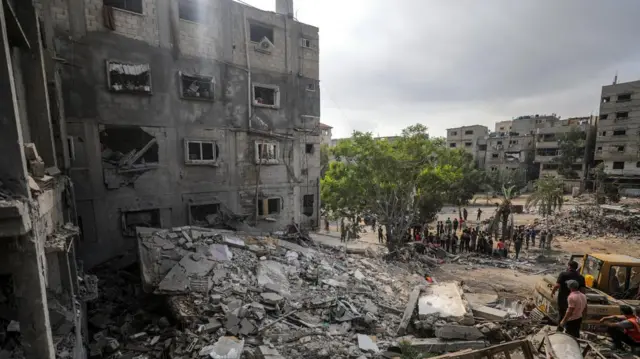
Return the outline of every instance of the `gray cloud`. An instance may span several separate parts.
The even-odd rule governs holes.
[[[600,1],[594,0],[483,0],[438,1],[434,0],[359,1],[353,0],[295,0],[299,19],[320,27],[321,43],[321,78],[323,102],[323,121],[335,126],[339,136],[348,135],[351,130],[369,130],[387,135],[399,132],[402,127],[420,121],[429,126],[436,135],[442,135],[447,127],[479,123],[488,124],[522,114],[555,112],[565,116],[587,115],[597,109],[600,87],[611,82],[615,71],[619,71],[621,82],[640,79],[640,49],[637,45],[637,36],[640,32],[640,2],[633,0]]]

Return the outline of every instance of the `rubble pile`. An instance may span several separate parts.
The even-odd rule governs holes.
[[[353,357],[366,358],[393,347],[404,334],[418,342],[428,340],[438,344],[444,352],[460,347],[484,347],[489,343],[507,339],[512,336],[504,322],[510,318],[510,313],[492,308],[473,308],[463,298],[462,290],[457,283],[429,284],[423,276],[405,268],[407,263],[389,263],[378,257],[349,256],[337,250],[320,247],[306,247],[280,239],[242,235],[232,231],[189,227],[162,230],[138,228],[139,273],[121,271],[107,275],[99,284],[102,294],[90,309],[89,322],[93,330],[90,358],[120,357],[141,359],[152,358],[248,358],[306,358],[310,352],[319,358]],[[493,314],[493,319],[480,319]]]
[[[640,211],[629,209],[619,206],[612,206],[603,205],[599,206],[578,206],[571,210],[558,213],[554,218],[549,219],[549,228],[556,234],[569,237],[586,237],[617,236],[626,237],[632,239],[640,238]]]

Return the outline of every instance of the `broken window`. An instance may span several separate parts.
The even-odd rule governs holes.
[[[457,131],[453,131],[449,134],[452,136],[456,136],[457,135]]]
[[[572,170],[573,170],[577,171],[582,170],[582,165],[580,164],[572,164],[571,166]]]
[[[605,103],[611,102],[610,101],[610,97],[608,96],[604,97],[602,97],[602,101],[600,102]]]
[[[256,159],[255,157],[256,163],[277,163],[278,155],[278,145],[275,143],[256,143],[255,145]]]
[[[629,112],[625,112],[627,111],[623,112],[616,112],[616,118],[619,119],[627,119],[629,116]]]
[[[185,162],[188,164],[208,164],[215,163],[218,158],[218,147],[216,143],[212,141],[202,141],[186,140],[186,155]]]
[[[608,118],[608,114],[601,114],[600,117],[601,120],[604,120]]]
[[[455,148],[456,147],[456,143],[451,143],[449,144],[450,148]]]
[[[615,136],[622,136],[626,135],[626,130],[614,130],[612,135]]]
[[[121,9],[142,14],[143,12],[142,4],[142,0],[103,0],[103,5]]]
[[[260,25],[251,23],[250,25],[250,41],[257,43],[261,42],[265,37],[273,44],[275,44],[274,39],[274,32],[273,28]]]
[[[498,170],[498,168],[496,167],[491,167],[491,171],[494,172]]]
[[[118,169],[119,171],[128,170],[134,170],[137,168],[144,168],[149,164],[157,164],[159,161],[159,149],[156,138],[137,126],[129,126],[105,125],[104,129],[100,132],[100,140],[103,164],[107,164]]]
[[[200,76],[194,75],[191,76],[180,73],[181,83],[181,93],[183,98],[192,99],[214,100],[214,81],[213,77]]]
[[[497,141],[497,144],[498,146],[502,145],[502,141]]]
[[[465,147],[472,147],[472,143],[470,142],[466,142],[465,145]]]
[[[262,106],[267,107],[279,107],[279,102],[280,98],[279,93],[279,89],[277,86],[267,85],[263,85],[253,84],[253,99],[254,105]]]
[[[304,195],[303,198],[303,209],[302,213],[306,216],[309,217],[313,215],[314,211],[314,195]]]
[[[624,152],[625,150],[625,146],[623,145],[618,145],[620,146],[616,146],[617,152]]]
[[[613,169],[616,170],[620,170],[624,169],[624,162],[613,162]]]
[[[639,160],[636,164],[636,167],[639,168],[640,168],[640,162]]]
[[[631,99],[631,94],[621,94],[617,96],[617,102],[623,102],[630,101]]]
[[[179,18],[184,20],[196,22],[200,22],[201,20],[199,15],[201,14],[203,9],[200,8],[200,4],[195,0],[180,0],[178,3]]]
[[[281,198],[269,198],[267,199],[262,199],[258,200],[258,215],[261,216],[267,215],[276,214],[280,213],[281,207]]]
[[[485,151],[487,150],[487,146],[486,144],[482,144],[478,146],[479,150],[481,151]]]
[[[151,93],[151,81],[150,66],[147,64],[128,64],[111,61],[107,61],[107,83],[109,90],[113,92],[138,93]]]
[[[136,227],[161,228],[160,217],[160,209],[150,209],[152,210],[131,211],[123,212],[121,217],[122,225],[122,234],[126,237],[136,237]]]
[[[473,135],[473,130],[466,130],[464,134],[467,135]]]
[[[600,146],[596,148],[596,152],[602,152],[602,146]]]
[[[209,204],[205,204],[193,205],[189,206],[190,224],[203,226],[212,225],[217,222],[217,218],[212,217],[216,217],[220,210],[220,203],[211,203]]]
[[[608,132],[604,131],[601,133],[601,136],[606,136],[606,133]]]
[[[492,156],[492,158],[499,158],[499,154],[497,153],[493,153]]]
[[[316,90],[316,88],[315,83],[310,83],[306,85],[306,90],[311,92],[315,92]]]
[[[305,152],[308,154],[313,154],[314,150],[314,145],[312,144],[306,144],[305,147]]]
[[[510,145],[517,144],[518,144],[518,140],[510,140],[509,143]]]
[[[504,127],[500,127],[499,130],[502,131],[504,130]]]

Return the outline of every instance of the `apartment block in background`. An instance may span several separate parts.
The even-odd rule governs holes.
[[[595,149],[595,164],[604,163],[604,169],[607,174],[617,180],[623,186],[640,186],[640,81],[622,83],[616,83],[602,87],[600,110]]]
[[[174,227],[188,224],[224,228],[248,225],[258,232],[281,230],[293,222],[308,228],[319,224],[319,190],[321,129],[320,124],[319,53],[318,28],[294,20],[293,0],[275,0],[275,12],[262,10],[230,0],[66,0],[42,1],[45,14],[41,20],[52,23],[56,31],[55,50],[58,58],[66,64],[61,71],[70,147],[72,151],[71,173],[76,189],[76,199],[84,237],[81,253],[88,268],[120,255],[135,254],[135,227]]]
[[[478,125],[474,125],[470,126],[466,126],[447,129],[447,135],[446,139],[447,147],[451,148],[462,149],[473,155],[474,160],[478,163],[479,155],[479,146],[483,139],[489,134],[489,130],[486,126]]]

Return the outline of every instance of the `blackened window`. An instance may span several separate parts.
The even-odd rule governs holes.
[[[624,162],[613,162],[613,169],[619,170],[624,169]]]
[[[107,6],[112,6],[112,7],[121,9],[138,13],[142,14],[143,12],[142,4],[142,0],[103,0],[103,4]]]
[[[192,76],[181,74],[181,78],[182,94],[183,98],[195,99],[212,100],[214,99],[214,92],[213,79],[212,77],[198,76]]]
[[[180,0],[178,4],[179,15],[180,19],[196,22],[200,22],[201,20],[200,16],[199,16],[204,9],[201,9],[198,2],[194,0]]]
[[[273,28],[268,27],[256,24],[250,24],[250,41],[258,43],[262,41],[265,37],[273,44],[275,44],[274,39],[274,32]]]

